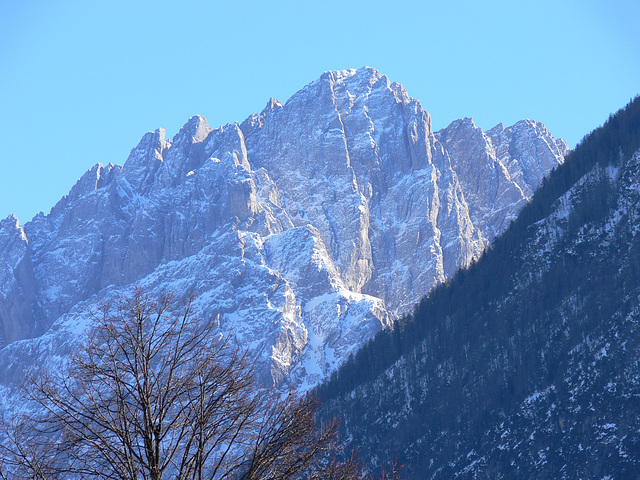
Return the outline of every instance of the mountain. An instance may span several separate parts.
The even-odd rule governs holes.
[[[353,357],[319,391],[326,402],[325,415],[340,414],[345,436],[371,462],[369,466],[387,465],[397,456],[409,478],[481,478],[618,479],[637,478],[640,471],[640,218],[640,96],[585,139],[546,180],[516,220],[475,263],[463,269],[418,304],[413,314],[378,336]]]
[[[238,343],[249,350],[264,384],[292,383],[302,390],[311,389],[381,329],[387,328],[433,287],[452,275],[459,266],[468,266],[515,217],[547,173],[560,164],[568,150],[564,141],[554,139],[541,123],[525,120],[505,129],[501,124],[485,133],[468,118],[432,133],[430,115],[403,88],[372,68],[327,72],[283,103],[272,99],[260,114],[212,130],[202,116],[192,117],[170,141],[162,128],[144,135],[122,166],[95,164],[47,215],[40,214],[22,226],[12,215],[0,223],[0,333],[4,347],[0,353],[0,378],[8,389],[33,365],[62,365],[100,304],[130,293],[136,285],[156,294],[168,289],[180,296],[192,293],[197,314],[217,322],[222,333],[232,332]]]

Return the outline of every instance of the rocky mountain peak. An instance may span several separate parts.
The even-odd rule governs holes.
[[[514,217],[547,171],[563,161],[561,144],[534,123],[491,132],[491,136],[478,128],[448,128],[433,134],[429,113],[400,86],[370,67],[326,73],[282,103],[271,98],[265,109],[242,122],[211,129],[203,116],[192,116],[170,142],[162,128],[144,135],[123,166],[96,164],[48,216],[39,216],[25,226],[29,248],[11,239],[24,261],[19,274],[8,272],[0,294],[0,321],[6,328],[5,342],[47,331],[37,342],[52,342],[69,325],[83,325],[88,311],[101,301],[112,299],[138,285],[155,293],[171,288],[178,295],[194,294],[200,313],[216,316],[223,332],[233,331],[250,348],[265,382],[291,382],[308,389],[330,373],[365,341],[412,307],[422,295],[479,256],[490,240]],[[30,357],[23,344],[7,347],[0,356],[0,372],[18,356]],[[19,331],[10,325],[28,325]],[[16,302],[27,307],[15,311]]]
[[[266,115],[278,109],[283,107],[283,105],[279,100],[272,98],[271,97],[263,111],[262,109],[261,115]]]
[[[518,211],[529,199],[546,174],[559,165],[569,150],[564,141],[553,138],[543,124],[529,120],[522,120],[507,128],[501,123],[486,132],[476,125],[472,118],[468,117],[454,122],[436,133],[436,138],[443,143],[449,153],[458,159],[454,167],[466,193],[465,198],[469,204],[473,222],[481,227],[490,241],[515,219]],[[518,207],[487,211],[484,206],[500,195],[506,197],[505,204]],[[491,172],[482,176],[473,174],[479,171]]]
[[[125,176],[136,191],[147,192],[154,180],[156,173],[164,161],[164,155],[166,150],[171,146],[171,142],[166,139],[166,131],[160,127],[153,132],[148,132],[143,136],[138,144],[130,153],[122,169]]]
[[[250,135],[264,126],[264,122],[267,117],[277,110],[281,109],[282,105],[280,101],[271,98],[261,113],[253,113],[239,125],[242,131],[244,136]]]
[[[186,122],[173,139],[173,143],[180,147],[190,143],[200,143],[207,137],[212,130],[209,126],[207,120],[201,115],[194,115]]]
[[[505,130],[504,123],[500,122],[492,128],[486,131],[487,135],[491,137],[494,136],[498,135]]]
[[[4,230],[7,229],[15,229],[23,233],[23,229],[21,228],[19,220],[15,214],[10,214],[4,219],[0,221],[0,229]]]

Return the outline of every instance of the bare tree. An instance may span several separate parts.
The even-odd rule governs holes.
[[[28,383],[27,395],[38,407],[38,415],[14,421],[11,428],[5,428],[5,438],[9,439],[5,451],[2,475],[28,478],[171,479],[237,479],[316,478],[343,479],[363,477],[361,465],[354,457],[343,458],[335,423],[324,427],[315,424],[315,400],[290,394],[286,399],[258,386],[245,354],[215,333],[214,325],[193,317],[191,300],[179,308],[170,294],[155,302],[139,289],[131,298],[123,298],[115,308],[104,306],[77,354],[71,356],[68,372],[39,374]]]
[[[10,420],[3,415],[0,424],[2,428],[0,435],[0,479],[5,480],[27,479],[36,480],[58,480],[60,472],[54,466],[56,453],[48,436],[41,437],[33,430],[31,422],[24,415],[17,415]]]

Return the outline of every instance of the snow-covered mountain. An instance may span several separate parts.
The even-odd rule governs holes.
[[[508,128],[499,125],[483,133],[470,119],[458,120],[439,132],[432,132],[430,115],[403,88],[372,68],[327,72],[292,96],[284,105],[272,98],[265,109],[242,122],[211,129],[202,116],[192,117],[171,141],[162,129],[145,134],[123,165],[94,165],[48,215],[40,214],[22,226],[13,215],[0,222],[0,333],[4,347],[0,353],[0,378],[10,386],[33,361],[48,365],[71,350],[96,306],[131,291],[135,284],[156,294],[171,288],[179,296],[193,292],[198,315],[217,320],[223,333],[233,331],[239,343],[251,349],[262,378],[267,383],[291,382],[304,390],[317,384],[374,334],[407,311],[434,286],[476,258],[515,217],[548,172],[561,163],[568,149],[564,141],[554,139],[542,124],[525,119]]]

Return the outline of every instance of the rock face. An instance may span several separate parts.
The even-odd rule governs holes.
[[[2,320],[0,332],[0,340],[5,344],[36,334],[35,305],[35,285],[31,255],[31,250],[24,231],[16,217],[12,215],[0,222],[0,249],[3,261],[0,265],[0,283],[3,287],[3,293],[0,299],[0,316]]]
[[[493,238],[504,230],[516,217],[519,210],[528,200],[547,174],[558,165],[558,155],[566,152],[566,143],[562,140],[553,138],[543,124],[529,120],[523,120],[506,129],[500,124],[484,133],[470,117],[452,122],[447,128],[436,133],[436,137],[442,142],[449,153],[456,161],[453,166],[462,185],[473,223],[489,238]],[[483,172],[482,176],[476,173]]]
[[[304,389],[316,385],[368,339],[414,305],[417,300],[462,265],[470,264],[516,215],[546,173],[562,162],[568,146],[552,137],[541,124],[526,120],[506,129],[500,125],[485,133],[466,118],[434,134],[429,114],[402,87],[369,67],[327,73],[292,96],[285,105],[272,99],[264,110],[240,123],[211,129],[203,117],[193,116],[170,142],[162,129],[147,133],[122,166],[99,164],[90,169],[48,215],[40,214],[21,228],[13,216],[0,223],[1,258],[0,323],[4,347],[0,355],[0,373],[8,384],[33,360],[66,353],[97,303],[128,293],[135,284],[156,293],[172,288],[178,296],[193,292],[199,314],[217,318],[223,333],[232,330],[240,343],[250,348],[265,382],[277,384],[286,380]]]

